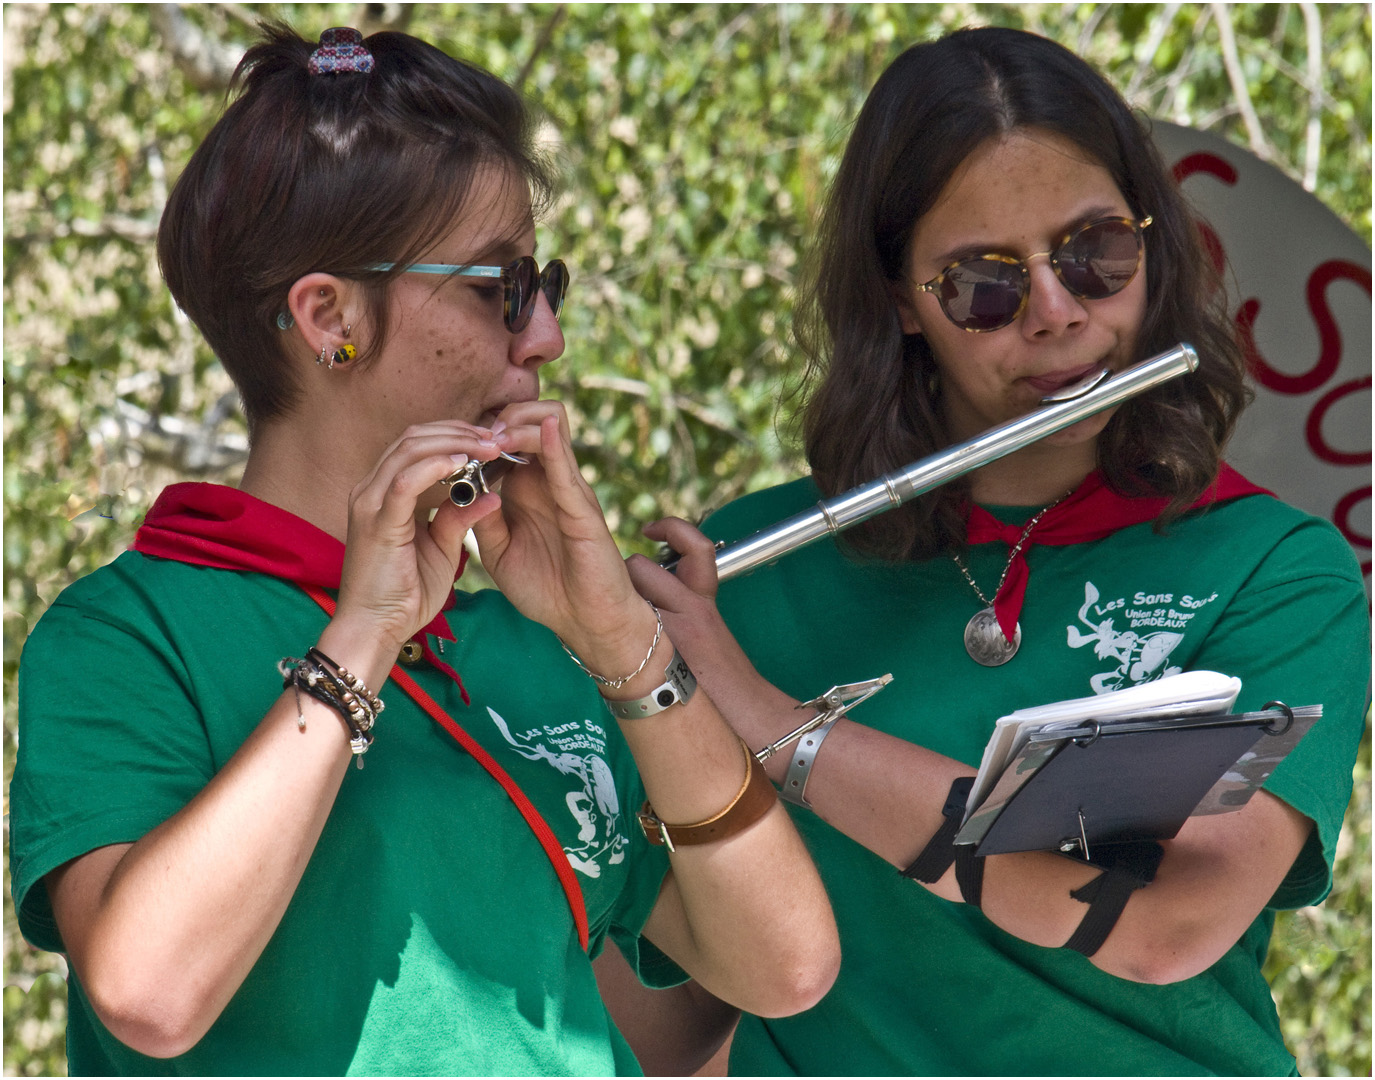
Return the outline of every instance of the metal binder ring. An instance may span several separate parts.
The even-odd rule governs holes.
[[[1284,726],[1275,730],[1269,723],[1260,729],[1268,735],[1281,735],[1287,732],[1294,722],[1294,714],[1292,709],[1281,701],[1269,701],[1263,707],[1263,711],[1274,709],[1281,711],[1285,717]]]
[[[1075,738],[1073,741],[1077,746],[1084,747],[1088,747],[1098,740],[1101,735],[1101,724],[1096,720],[1091,720],[1087,722],[1092,727],[1092,734],[1088,736]]]

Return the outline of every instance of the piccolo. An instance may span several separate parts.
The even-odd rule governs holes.
[[[449,498],[456,506],[466,507],[472,504],[480,495],[492,491],[491,485],[514,465],[529,463],[527,458],[501,451],[497,459],[487,462],[472,460],[440,482],[449,489]]]
[[[734,543],[718,546],[716,561],[718,580],[725,581],[746,573],[824,537],[837,534],[920,495],[1087,418],[1197,368],[1200,360],[1191,344],[1182,344],[1116,374],[1105,368],[1042,399],[1041,408],[822,502],[816,506]],[[681,556],[672,551],[663,564],[671,569]]]

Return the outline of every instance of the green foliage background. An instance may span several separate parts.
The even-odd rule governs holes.
[[[694,517],[736,495],[802,472],[777,403],[798,372],[787,338],[794,276],[815,213],[861,100],[880,71],[906,45],[973,22],[1024,27],[1057,39],[1099,65],[1146,114],[1227,134],[1301,179],[1365,238],[1371,229],[1371,8],[1356,4],[869,5],[213,4],[4,6],[4,754],[6,789],[17,738],[12,702],[24,636],[62,586],[118,554],[162,485],[181,478],[234,482],[246,454],[245,430],[228,379],[160,285],[151,242],[169,184],[222,107],[225,80],[261,17],[282,17],[310,36],[330,25],[407,29],[518,84],[547,113],[546,137],[564,165],[566,188],[542,229],[541,250],[560,254],[573,270],[565,359],[545,370],[547,392],[572,403],[581,459],[624,550],[645,550],[639,526],[667,512]],[[1305,1074],[1370,1075],[1370,738],[1366,733],[1332,897],[1324,906],[1282,916],[1268,965],[1288,1042]],[[65,1073],[63,960],[27,947],[15,929],[5,869],[4,1072],[37,1076]]]

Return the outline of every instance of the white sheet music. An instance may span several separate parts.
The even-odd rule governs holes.
[[[1162,718],[1176,715],[1226,713],[1231,709],[1242,688],[1241,679],[1210,671],[1196,671],[1183,673],[1126,689],[1017,710],[997,720],[994,732],[986,746],[977,777],[967,800],[965,818],[966,822],[973,809],[981,805],[1006,768],[1021,750],[1033,731],[1075,727],[1091,720],[1114,720],[1138,718]]]

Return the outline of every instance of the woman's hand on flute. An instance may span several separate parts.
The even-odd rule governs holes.
[[[498,511],[479,521],[474,529],[485,567],[495,582],[523,614],[549,627],[594,671],[616,674],[636,669],[655,630],[654,616],[634,590],[594,494],[582,478],[573,453],[567,417],[561,402],[536,401],[513,404],[503,411],[498,421],[506,425],[496,436],[502,450],[527,456],[531,463],[512,469],[502,481]]]
[[[360,665],[355,671],[370,685],[380,685],[399,647],[435,616],[450,595],[463,552],[463,538],[474,523],[500,505],[495,496],[484,496],[462,509],[445,500],[428,524],[422,504],[438,483],[470,459],[491,460],[499,451],[490,431],[455,419],[411,426],[386,451],[368,475],[350,493],[346,552],[341,578],[338,609],[319,645],[328,653],[331,645]],[[363,663],[356,650],[375,653],[381,668]]]
[[[730,636],[716,608],[715,599],[718,585],[713,542],[685,519],[670,517],[648,524],[643,531],[646,537],[666,544],[681,555],[674,570],[670,571],[642,555],[634,555],[625,560],[630,578],[639,594],[658,607],[668,632],[696,672],[699,660],[704,663],[714,641],[721,635]]]
[[[721,707],[726,720],[752,747],[764,746],[771,730],[750,723],[762,702],[801,722],[793,710],[794,701],[769,684],[759,673],[727,627],[716,606],[717,581],[714,543],[697,528],[681,518],[669,517],[646,526],[643,533],[651,539],[666,543],[682,555],[673,573],[642,555],[631,556],[626,562],[631,579],[640,595],[659,608],[666,630],[702,686]],[[775,780],[786,755],[776,755],[766,764]]]
[[[578,473],[563,407],[552,401],[513,404],[500,417],[509,425],[498,436],[502,449],[532,458],[503,479],[500,509],[474,526],[485,566],[520,611],[556,631],[591,670],[613,679],[634,672],[622,685],[602,692],[624,701],[643,697],[660,684],[676,643],[670,632],[645,654],[656,632],[654,614],[637,593],[591,491]],[[715,994],[763,1015],[785,1015],[813,1005],[831,984],[838,966],[839,946],[824,889],[785,811],[775,804],[760,819],[716,842],[700,846],[683,844],[672,856],[673,868],[644,927],[646,936]],[[661,820],[675,824],[700,823],[720,813],[741,791],[745,751],[706,693],[647,718],[622,720],[619,725],[639,768],[647,796]]]

